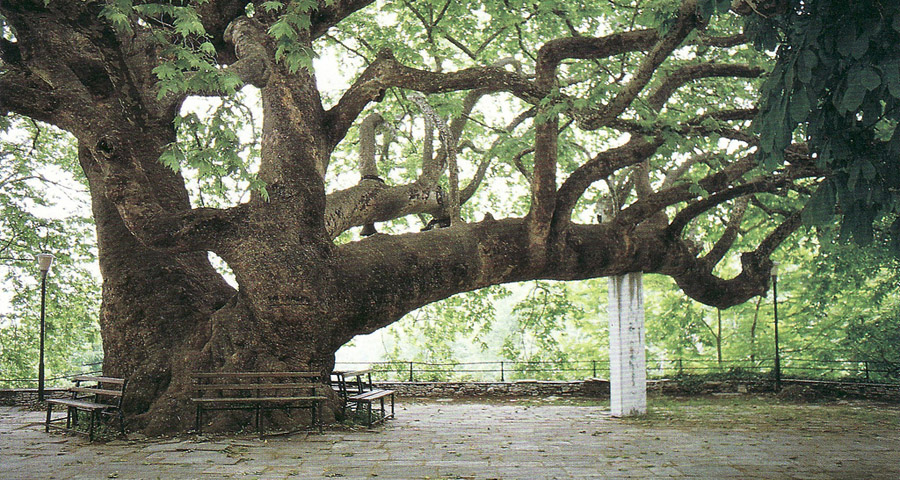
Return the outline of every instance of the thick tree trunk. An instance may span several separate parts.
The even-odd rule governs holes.
[[[170,255],[146,247],[128,230],[116,208],[105,196],[100,172],[87,149],[80,148],[81,163],[91,185],[93,212],[96,224],[101,272],[104,279],[100,321],[104,348],[104,374],[128,378],[125,405],[130,428],[156,433],[184,430],[193,427],[189,401],[190,373],[201,371],[320,370],[325,376],[333,367],[335,346],[315,335],[315,318],[323,318],[321,310],[306,321],[275,322],[270,319],[284,316],[267,312],[265,306],[252,306],[247,297],[231,288],[213,268],[203,253]],[[157,164],[145,166],[159,187],[184,188],[177,175]],[[218,416],[219,428],[238,428],[249,419],[237,414]],[[182,201],[172,200],[173,207],[184,208],[187,204],[186,194]],[[271,276],[272,272],[259,272],[251,277]],[[279,302],[285,296],[268,295]],[[282,416],[283,423],[293,421]]]

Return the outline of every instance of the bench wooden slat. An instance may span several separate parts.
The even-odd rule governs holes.
[[[84,410],[101,410],[109,408],[113,408],[116,406],[105,404],[92,402],[83,400],[71,399],[46,399],[47,403],[63,405],[69,407],[73,407]]]
[[[221,372],[217,373],[195,373],[191,375],[194,378],[249,378],[260,377],[264,378],[285,377],[295,377],[316,378],[321,376],[321,372]]]
[[[366,375],[371,373],[371,369],[361,369],[357,370],[335,371],[331,373],[338,375],[342,375],[346,377],[350,377]]]
[[[71,387],[68,391],[89,394],[102,395],[116,397],[122,396],[122,390],[112,390],[99,388],[89,387]]]
[[[214,398],[208,397],[192,398],[191,401],[199,403],[258,403],[281,402],[303,401],[316,400],[324,400],[328,397],[320,396],[298,396],[296,397],[246,397],[224,398]]]
[[[316,383],[280,383],[238,384],[214,384],[206,384],[194,385],[193,388],[197,390],[282,390],[304,388],[317,388],[323,385]]]
[[[396,393],[392,390],[371,390],[373,391],[366,392],[348,397],[348,400],[357,402],[360,401],[367,401],[376,400]]]
[[[124,385],[125,380],[121,378],[108,377],[100,376],[78,375],[73,377],[73,381],[91,381],[121,385]]]

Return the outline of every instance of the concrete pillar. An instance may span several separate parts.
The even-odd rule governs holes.
[[[644,319],[642,273],[638,272],[609,278],[609,296],[610,380],[611,412],[612,416],[625,416],[642,414],[647,412]]]

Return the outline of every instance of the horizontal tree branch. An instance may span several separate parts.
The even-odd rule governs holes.
[[[326,112],[325,123],[333,145],[341,141],[352,124],[367,105],[373,101],[379,101],[384,95],[387,88],[398,87],[423,93],[444,93],[454,91],[481,89],[492,92],[507,91],[531,103],[537,103],[543,95],[530,80],[519,74],[497,67],[474,67],[454,72],[440,73],[417,69],[400,64],[390,51],[382,51],[373,63],[364,71],[344,94],[336,105]]]
[[[734,64],[700,63],[702,64],[684,66],[679,68],[666,76],[662,84],[648,97],[648,104],[656,110],[661,109],[676,90],[689,82],[705,78],[719,78],[723,77],[746,78],[755,78],[760,76],[766,71],[762,68],[743,64]]]
[[[741,303],[765,290],[770,263],[766,257],[750,256],[745,262],[744,271],[735,279],[723,280],[706,271],[706,265],[694,256],[685,242],[668,236],[663,229],[620,229],[611,224],[573,225],[566,232],[565,240],[553,254],[556,261],[553,265],[537,266],[530,261],[532,245],[528,242],[526,219],[486,220],[481,222],[455,225],[449,228],[398,235],[378,235],[336,247],[333,273],[347,291],[358,292],[348,307],[351,313],[341,337],[333,339],[335,345],[343,344],[354,335],[372,332],[395,321],[412,310],[458,293],[503,283],[538,279],[577,280],[625,274],[631,272],[662,273],[676,277],[692,297],[709,305],[724,308]],[[360,290],[359,285],[369,286]]]
[[[654,29],[646,29],[612,34],[602,37],[589,37],[583,36],[562,38],[549,41],[541,47],[543,58],[544,68],[553,68],[566,59],[582,59],[587,60],[605,58],[635,51],[644,51],[653,47],[659,40],[658,32]]]
[[[590,185],[607,177],[617,171],[628,166],[637,164],[653,155],[662,143],[662,138],[656,138],[651,141],[646,140],[641,136],[634,136],[629,142],[622,146],[601,152],[590,160],[579,167],[564,181],[557,194],[556,211],[557,222],[568,222],[575,205],[579,199]]]
[[[443,205],[439,199],[436,185],[430,182],[414,182],[406,185],[388,186],[377,180],[363,180],[358,185],[326,195],[325,227],[330,239],[353,227],[385,221],[421,213],[437,216],[442,213]]]

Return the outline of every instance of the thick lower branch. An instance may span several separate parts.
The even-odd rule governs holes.
[[[529,261],[532,247],[528,241],[525,219],[487,220],[478,223],[464,224],[428,232],[399,235],[378,235],[339,247],[335,251],[334,272],[340,290],[348,292],[348,316],[338,343],[346,342],[355,335],[372,332],[393,322],[414,309],[458,293],[503,283],[539,279],[576,280],[623,274],[629,272],[663,273],[675,277],[692,297],[710,305],[725,308],[742,302],[764,291],[770,264],[766,256],[750,255],[745,262],[745,271],[735,279],[723,280],[706,271],[704,263],[696,258],[687,244],[666,234],[663,228],[621,229],[612,224],[592,225],[571,225],[554,256],[559,261],[552,265],[539,266]]]

